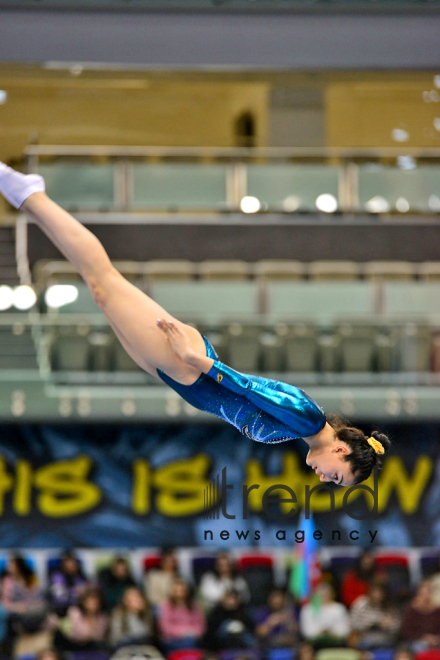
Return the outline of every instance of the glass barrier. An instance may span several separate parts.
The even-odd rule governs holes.
[[[440,211],[440,167],[435,165],[429,166],[418,166],[413,165],[411,169],[406,170],[395,167],[387,167],[374,164],[359,168],[358,180],[359,192],[359,209],[371,212],[384,212],[395,210],[402,212],[413,211],[422,213]]]
[[[156,164],[152,165],[136,164],[132,165],[133,196],[129,207],[135,209],[201,209],[224,210],[228,208],[227,195],[227,165],[209,165],[184,163],[182,164]]]
[[[86,163],[56,163],[52,164],[41,164],[38,169],[40,174],[45,178],[47,194],[63,207],[70,209],[109,210],[115,208],[115,167],[111,165],[98,165]]]
[[[203,162],[204,153],[158,155],[159,163],[141,163],[137,156],[129,152],[115,156],[97,148],[90,148],[89,160],[66,156],[62,160],[38,163],[38,157],[32,156],[29,171],[37,171],[45,177],[48,194],[58,203],[69,210],[92,211],[174,211],[308,213],[369,213],[373,214],[440,213],[440,151],[420,161],[410,155],[395,158],[403,165],[384,165],[379,160],[387,154],[379,155],[365,164],[362,154],[328,156],[324,154],[296,156],[296,162],[290,162],[289,153],[267,153],[261,163],[259,154],[250,150],[213,151],[209,158],[212,162]],[[94,164],[92,160],[99,155],[107,156],[106,164]]]
[[[316,211],[316,209],[336,211],[339,206],[338,197],[339,181],[342,174],[342,168],[322,165],[283,165],[279,164],[257,165],[246,165],[247,183],[246,195],[257,198],[260,202],[263,210],[292,212],[297,211]]]

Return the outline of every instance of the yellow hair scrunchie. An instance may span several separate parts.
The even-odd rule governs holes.
[[[371,437],[367,439],[368,444],[372,447],[377,454],[384,454],[385,450],[381,442],[372,437]]]

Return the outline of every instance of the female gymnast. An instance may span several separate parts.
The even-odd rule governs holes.
[[[0,163],[0,191],[11,204],[29,214],[49,238],[75,267],[86,283],[96,303],[106,316],[115,333],[127,352],[140,367],[152,375],[161,379],[193,406],[223,419],[253,440],[270,443],[302,438],[309,446],[306,462],[319,475],[321,482],[333,482],[342,486],[351,486],[367,479],[375,466],[381,467],[383,454],[391,445],[388,436],[375,432],[368,439],[361,430],[349,426],[337,418],[327,418],[322,408],[301,389],[281,382],[239,373],[220,362],[211,344],[196,329],[177,320],[122,276],[114,267],[99,240],[85,227],[46,195],[44,180],[40,175],[24,175]]]

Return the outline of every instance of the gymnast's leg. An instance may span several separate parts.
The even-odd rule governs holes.
[[[188,335],[195,351],[205,354],[205,345],[202,337],[196,329],[175,319],[159,305],[127,280],[114,268],[100,241],[84,226],[47,196],[44,192],[32,192],[21,205],[20,193],[15,195],[16,206],[28,213],[48,237],[77,270],[87,284],[96,303],[104,313],[122,344],[133,359],[146,371],[157,377],[157,368],[162,370],[169,376],[179,382],[188,385],[196,381],[201,372],[184,362],[176,355],[166,337],[156,324],[157,318],[166,318],[181,326]],[[2,182],[2,172],[0,168],[0,191],[11,200],[8,187],[12,185],[7,179],[9,167],[5,169]],[[14,183],[19,187],[22,175],[18,175]]]

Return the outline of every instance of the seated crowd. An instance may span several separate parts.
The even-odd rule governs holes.
[[[110,566],[102,568],[92,581],[83,571],[80,560],[73,553],[65,552],[49,573],[47,590],[43,591],[31,566],[19,555],[13,556],[6,565],[1,581],[0,622],[1,650],[4,658],[36,658],[40,660],[58,660],[74,658],[108,659],[119,650],[130,645],[145,646],[157,651],[156,657],[172,658],[179,649],[199,649],[199,654],[190,657],[207,660],[230,658],[237,660],[313,660],[324,649],[344,647],[360,660],[373,660],[375,649],[394,649],[393,660],[440,660],[440,571],[419,584],[414,593],[390,593],[386,570],[378,568],[372,553],[364,552],[355,567],[350,569],[338,580],[330,573],[323,572],[310,600],[300,603],[295,600],[287,587],[272,586],[265,605],[257,606],[252,602],[249,585],[236,569],[230,556],[224,552],[218,553],[214,570],[205,572],[194,585],[182,578],[176,556],[172,550],[163,550],[159,567],[147,570],[141,584],[132,577],[129,561],[123,557],[115,557]],[[274,655],[274,649],[287,651],[284,655]]]

